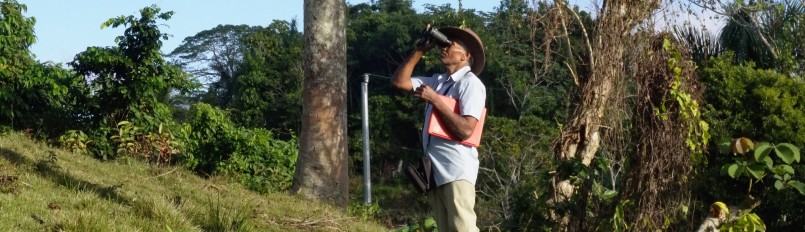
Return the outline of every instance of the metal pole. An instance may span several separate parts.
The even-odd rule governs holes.
[[[363,75],[364,79],[362,86],[362,120],[363,142],[363,161],[364,181],[365,191],[364,196],[365,204],[371,204],[371,190],[370,167],[369,132],[368,113],[368,90],[369,74],[367,73]]]

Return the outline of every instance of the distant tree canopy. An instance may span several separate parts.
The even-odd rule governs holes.
[[[203,97],[204,101],[219,107],[229,107],[235,92],[233,87],[238,77],[243,71],[244,53],[243,38],[255,32],[260,27],[244,25],[219,25],[214,28],[202,31],[193,36],[185,38],[181,44],[171,52],[168,56],[173,58],[173,62],[201,82],[207,84],[207,94]]]
[[[286,21],[276,20],[267,26],[222,25],[198,33],[185,39],[182,44],[169,54],[173,60],[198,81],[207,83],[207,92],[198,97],[204,102],[232,111],[233,120],[240,125],[252,128],[266,128],[275,130],[285,137],[300,127],[299,115],[301,111],[302,69],[302,33],[298,31],[296,21]]]

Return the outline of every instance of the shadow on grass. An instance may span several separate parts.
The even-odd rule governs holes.
[[[36,174],[43,178],[63,187],[76,191],[89,191],[98,195],[101,199],[105,199],[126,206],[131,206],[131,200],[124,197],[116,193],[115,189],[121,186],[107,186],[105,187],[94,183],[79,179],[58,169],[44,160],[40,161],[34,161],[14,151],[4,148],[0,148],[0,156],[18,166],[27,165],[32,166]]]

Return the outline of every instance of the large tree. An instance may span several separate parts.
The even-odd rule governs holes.
[[[24,110],[30,107],[18,95],[21,89],[28,84],[24,77],[26,71],[34,62],[29,48],[35,41],[34,29],[35,19],[24,17],[21,13],[27,10],[26,6],[13,0],[0,2],[0,103],[4,107],[0,112],[0,121],[4,124],[16,124],[14,119],[20,118]]]
[[[601,145],[602,139],[602,124],[606,110],[610,105],[611,93],[621,85],[620,78],[624,69],[623,57],[627,46],[627,39],[635,25],[649,16],[651,12],[659,6],[659,0],[636,1],[624,0],[604,1],[595,23],[594,33],[588,41],[588,48],[590,52],[588,73],[578,78],[580,91],[578,96],[579,102],[575,105],[570,117],[569,121],[562,131],[561,138],[557,147],[556,155],[558,162],[579,162],[585,166],[589,166]],[[561,204],[566,202],[577,193],[577,187],[573,185],[568,177],[571,173],[564,172],[560,169],[554,181],[555,202]],[[556,217],[559,222],[560,230],[573,230],[579,228],[570,228],[569,217]],[[568,7],[564,0],[557,0],[556,5],[560,7]],[[582,216],[584,212],[576,212],[572,215]]]
[[[289,131],[298,132],[301,126],[301,98],[303,77],[303,35],[297,28],[295,20],[291,22],[276,20],[267,27],[259,29],[243,38],[244,54],[242,72],[233,83],[227,86],[233,97],[229,107],[233,112],[233,121],[243,126],[250,127],[272,129],[282,133]]]
[[[0,2],[0,125],[9,126],[15,129],[31,129],[39,135],[52,137],[58,135],[67,129],[79,128],[81,116],[78,105],[84,102],[87,92],[86,85],[82,78],[54,63],[37,63],[29,49],[35,40],[34,29],[35,19],[31,17],[25,17],[21,14],[27,9],[25,5],[12,0]]]
[[[346,60],[346,4],[344,0],[304,0],[304,29],[305,33],[303,102],[302,115],[302,129],[300,135],[299,157],[291,192],[339,206],[345,207],[349,201],[348,156],[347,149],[348,137],[346,125],[347,114]]]
[[[102,28],[126,26],[124,35],[117,37],[118,47],[90,47],[85,51],[77,54],[74,61],[70,63],[74,70],[88,79],[93,84],[94,100],[91,118],[97,122],[103,121],[110,125],[115,125],[118,121],[131,120],[153,126],[170,118],[170,112],[164,103],[172,90],[188,90],[194,86],[187,78],[187,74],[177,67],[167,63],[160,52],[163,39],[167,39],[168,35],[159,30],[157,20],[168,20],[173,15],[172,11],[162,13],[160,8],[154,5],[140,10],[140,19],[133,16],[121,16],[110,19],[102,24]]]

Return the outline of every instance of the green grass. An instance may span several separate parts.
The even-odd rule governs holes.
[[[159,167],[134,160],[103,162],[88,156],[68,152],[35,142],[18,133],[0,134],[0,213],[0,231],[385,231],[389,230],[376,221],[366,220],[347,214],[344,210],[310,201],[284,193],[261,195],[247,190],[238,184],[221,177],[203,179],[180,167]]]

